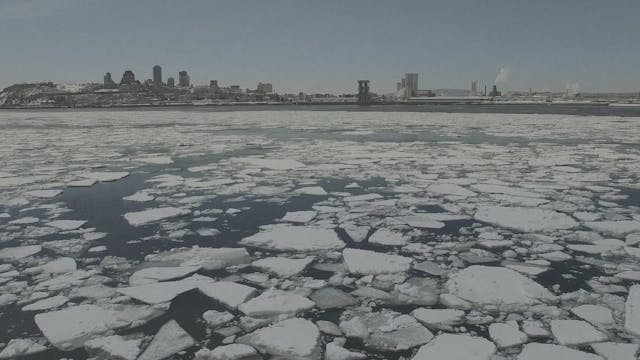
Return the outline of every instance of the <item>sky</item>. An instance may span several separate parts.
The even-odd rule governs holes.
[[[359,79],[370,79],[373,92],[384,93],[394,92],[396,82],[407,72],[419,72],[419,89],[458,88],[468,89],[472,80],[477,80],[479,88],[493,85],[501,70],[499,85],[501,90],[563,90],[568,87],[584,91],[640,91],[640,0],[439,0],[226,0],[0,0],[0,88],[16,83],[46,80],[62,83],[102,82],[104,72],[111,72],[116,82],[128,68],[141,80],[152,78],[152,65],[162,65],[164,79],[186,69],[194,84],[207,84],[213,78],[222,86],[237,84],[244,88],[256,88],[257,82],[271,82],[278,93],[317,92],[354,93]]]

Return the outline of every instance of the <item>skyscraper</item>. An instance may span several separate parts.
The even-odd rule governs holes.
[[[187,71],[180,71],[179,74],[178,85],[181,87],[189,87],[190,85],[190,79],[188,73],[187,75]]]
[[[218,90],[219,88],[217,80],[210,80],[210,85],[209,87],[214,90]]]
[[[405,77],[406,80],[405,85],[405,97],[411,97],[416,96],[418,88],[418,73],[407,73]]]
[[[104,84],[106,86],[110,86],[115,85],[114,81],[112,79],[111,73],[109,72],[107,72],[103,78]]]
[[[471,85],[471,89],[470,96],[477,96],[477,81],[472,81]]]
[[[175,87],[175,81],[173,77],[168,77],[167,82],[167,86],[170,87]]]
[[[157,86],[161,86],[163,84],[162,79],[162,70],[160,65],[156,65],[154,66],[153,67],[153,84]]]
[[[126,70],[123,75],[121,81],[120,85],[125,85],[132,84],[136,82],[134,73],[130,70]]]

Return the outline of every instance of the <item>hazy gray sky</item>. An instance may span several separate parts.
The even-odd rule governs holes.
[[[558,90],[577,83],[583,91],[640,91],[640,0],[461,0],[457,1],[397,0],[230,0],[226,1],[182,0],[0,0],[0,88],[16,82],[44,80],[73,83],[99,82],[108,70],[118,82],[124,70],[131,68],[139,79],[151,78],[151,66],[157,63],[163,66],[163,77],[176,76],[179,70],[188,70],[194,84],[204,84],[216,78],[221,85],[238,84],[243,88],[255,88],[258,81],[273,83],[277,92],[354,92],[356,79],[371,79],[374,92],[390,92],[404,72],[419,72],[421,89],[448,88],[468,88],[471,80],[479,80],[479,86],[493,84],[500,68],[508,68],[508,77],[500,88],[515,90],[528,88]]]

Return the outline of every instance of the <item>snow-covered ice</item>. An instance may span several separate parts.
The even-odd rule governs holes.
[[[258,233],[245,238],[240,241],[242,245],[274,250],[285,251],[310,252],[317,251],[342,249],[345,245],[333,230],[317,227],[294,226],[288,225],[273,225],[265,227]]]
[[[351,273],[365,275],[372,275],[392,273],[403,272],[409,270],[413,260],[407,257],[376,252],[374,251],[348,248],[343,250],[343,256],[347,270]]]
[[[189,210],[172,207],[164,207],[158,208],[145,210],[137,212],[132,212],[124,214],[125,219],[133,226],[140,226],[148,224],[154,222],[166,219],[190,214]]]

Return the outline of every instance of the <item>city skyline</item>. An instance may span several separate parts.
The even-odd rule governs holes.
[[[562,91],[568,88],[589,92],[606,91],[637,92],[640,88],[640,68],[634,62],[640,55],[633,38],[640,30],[634,15],[640,11],[640,3],[622,0],[614,7],[594,1],[539,2],[535,4],[492,0],[426,4],[417,0],[391,4],[383,1],[315,2],[282,0],[266,4],[258,1],[217,2],[119,1],[37,0],[9,1],[0,3],[0,43],[10,50],[0,60],[0,88],[14,83],[46,80],[71,83],[99,82],[107,70],[117,78],[126,70],[134,70],[140,80],[153,78],[150,64],[162,64],[162,73],[177,80],[179,70],[187,70],[193,85],[207,85],[212,78],[223,84],[240,84],[243,89],[261,82],[277,84],[279,92],[355,92],[355,79],[370,79],[373,93],[392,93],[400,75],[411,72],[420,74],[420,87],[424,89],[449,88],[468,89],[472,80],[480,87],[491,86],[498,77],[504,90]]]

